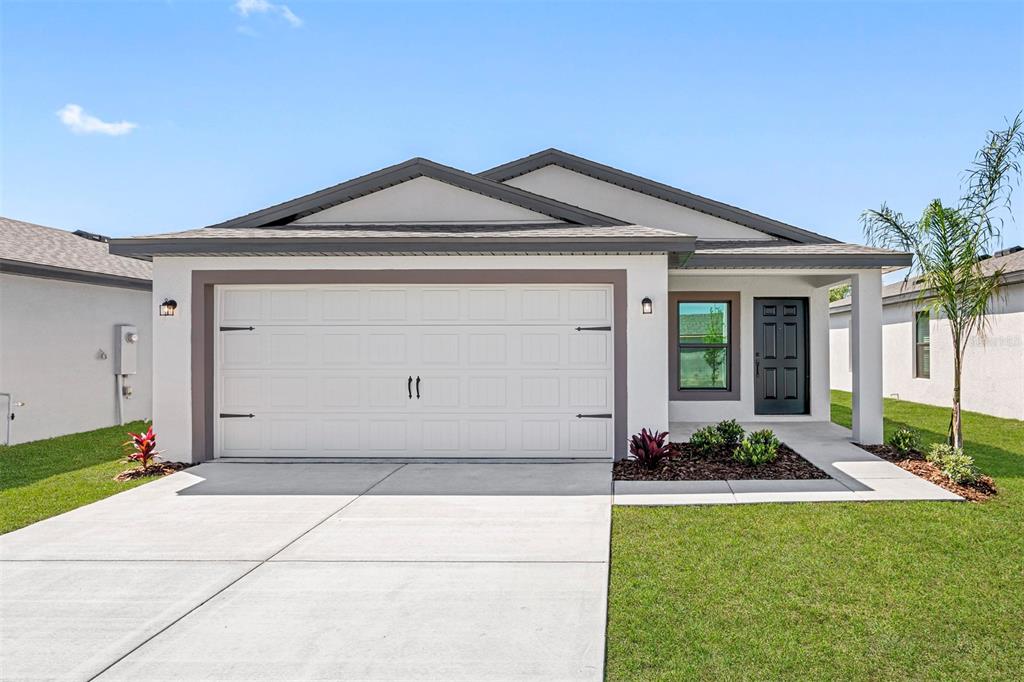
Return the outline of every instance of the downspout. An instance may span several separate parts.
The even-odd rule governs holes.
[[[118,425],[124,425],[124,394],[123,385],[124,375],[118,374],[116,376],[116,415]]]
[[[12,424],[11,423],[11,418],[13,406],[12,403],[12,396],[10,393],[0,392],[0,397],[6,398],[6,406],[3,415],[3,417],[5,424],[3,445],[10,445]]]

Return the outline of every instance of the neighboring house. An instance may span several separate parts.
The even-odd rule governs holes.
[[[179,304],[174,317],[154,317],[154,416],[162,447],[172,459],[345,456],[599,458],[624,456],[628,435],[645,427],[668,428],[670,422],[720,420],[830,420],[828,287],[852,279],[858,321],[854,431],[861,442],[881,441],[881,271],[910,264],[910,255],[848,244],[556,150],[548,150],[475,175],[418,158],[208,228],[111,241],[111,253],[154,261],[154,304],[170,298]]]
[[[151,264],[109,254],[105,239],[85,232],[71,232],[0,217],[0,413],[5,417],[0,424],[0,443],[18,443],[118,424],[119,402],[123,405],[124,421],[147,418],[151,415],[151,310]],[[121,325],[135,326],[137,341],[121,338],[132,330]],[[134,374],[117,375],[114,370],[133,370]],[[123,383],[127,395],[117,400]]]
[[[963,367],[961,394],[964,409],[1014,419],[1024,419],[1024,248],[1012,247],[981,263],[982,270],[989,275],[1002,267],[1004,274],[1002,291],[990,304],[987,328],[984,333],[975,332],[969,341]],[[921,286],[916,279],[887,285],[883,290],[883,391],[885,396],[941,406],[951,406],[953,390],[953,345],[948,321],[936,312],[929,312],[920,299]],[[851,390],[849,330],[850,326],[850,299],[842,299],[831,304],[831,382],[834,389]]]

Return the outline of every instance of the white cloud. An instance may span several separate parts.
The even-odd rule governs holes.
[[[82,107],[76,104],[68,104],[56,112],[62,123],[75,133],[82,134],[91,134],[95,133],[113,136],[126,135],[139,126],[135,123],[126,121],[114,122],[106,122],[85,112]]]
[[[236,0],[234,4],[234,9],[243,17],[247,17],[253,14],[264,14],[268,13],[277,14],[290,24],[293,28],[297,28],[303,25],[303,20],[293,13],[287,5],[273,3],[268,0]]]

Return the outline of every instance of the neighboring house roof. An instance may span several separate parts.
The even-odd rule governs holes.
[[[1019,247],[1006,249],[1007,253],[982,260],[980,266],[983,274],[991,275],[1001,268],[1003,272],[1003,285],[1009,285],[1024,283],[1024,250]],[[924,285],[919,277],[913,277],[887,285],[882,288],[883,305],[888,305],[917,300]],[[830,303],[830,312],[845,312],[849,310],[852,302],[850,296]]]
[[[775,268],[890,267],[908,267],[912,259],[911,254],[854,244],[835,243],[823,244],[790,244],[717,247],[704,247],[700,244],[692,255],[683,255],[674,267],[685,269],[754,268],[760,267]]]
[[[8,218],[0,217],[0,272],[140,289],[151,289],[151,263],[109,254],[107,241],[82,236],[63,230]]]
[[[422,158],[415,158],[307,195],[211,226],[215,228],[280,226],[339,204],[415,178],[423,176],[571,223],[587,225],[618,225],[623,221],[490,180]]]
[[[211,227],[183,232],[114,241],[111,246],[117,253],[143,258],[166,254],[199,256],[208,255],[328,255],[454,253],[522,253],[545,252],[572,253],[641,253],[691,250],[695,239],[672,231],[635,225],[606,226],[557,224],[542,225],[312,225],[308,224],[253,228]]]
[[[481,177],[499,182],[503,182],[550,165],[554,165],[694,210],[698,211],[781,238],[801,243],[833,243],[837,241],[829,237],[670,186],[659,182],[586,159],[554,148],[550,148],[480,173]]]

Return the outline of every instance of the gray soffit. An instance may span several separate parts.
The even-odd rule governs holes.
[[[96,285],[149,291],[153,288],[151,280],[145,279],[140,279],[94,272],[84,271],[25,262],[0,259],[0,273],[10,274]]]
[[[689,256],[683,255],[669,267],[689,270],[693,269],[806,268],[872,268],[907,267],[911,265],[912,258],[910,254],[852,244],[831,243],[827,244],[795,244],[775,246],[755,246],[743,248],[699,249]]]
[[[379,225],[293,225],[277,227],[235,228],[203,228],[184,232],[110,241],[111,253],[143,259],[164,255],[339,255],[497,253],[659,253],[692,251],[696,238],[666,230],[636,225],[602,226],[575,226],[562,223],[553,225]]]
[[[550,165],[556,165],[622,187],[698,211],[785,239],[803,243],[836,243],[832,238],[778,221],[720,202],[552,148],[481,172],[479,176],[499,183]]]
[[[564,221],[587,225],[619,225],[623,221],[496,182],[422,158],[415,158],[307,195],[211,226],[217,228],[279,226],[339,204],[418,177],[426,177]]]

